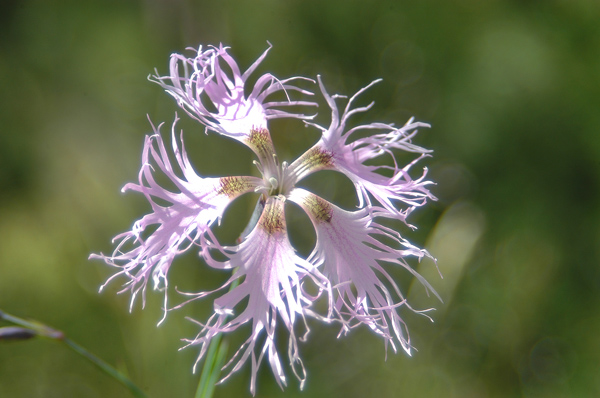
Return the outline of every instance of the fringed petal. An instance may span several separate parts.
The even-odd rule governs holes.
[[[300,281],[310,280],[322,290],[328,289],[327,281],[311,263],[297,256],[288,239],[284,214],[284,199],[277,197],[270,197],[266,202],[260,218],[252,231],[238,246],[225,248],[228,259],[224,261],[218,261],[211,257],[209,244],[204,246],[204,256],[209,266],[220,269],[235,269],[234,274],[228,283],[233,280],[241,280],[240,284],[214,301],[215,313],[203,327],[195,339],[189,340],[189,345],[200,345],[199,361],[204,356],[213,337],[220,333],[228,333],[234,331],[243,324],[251,323],[251,335],[224,367],[226,374],[221,381],[230,377],[232,373],[238,371],[247,360],[251,359],[251,394],[255,394],[256,374],[264,356],[266,356],[277,382],[282,388],[287,382],[276,347],[276,332],[278,317],[289,334],[288,348],[290,364],[302,387],[306,374],[299,355],[298,344],[294,328],[298,318],[304,319],[304,312],[318,296],[313,297],[304,294]],[[248,301],[244,308],[239,308],[246,297]]]
[[[427,187],[433,183],[425,179],[427,172],[426,167],[422,175],[414,180],[408,173],[414,164],[431,152],[412,143],[412,139],[417,133],[419,127],[429,127],[426,123],[414,122],[412,118],[403,126],[399,128],[383,123],[373,123],[348,129],[347,124],[348,120],[353,114],[370,109],[373,104],[352,109],[353,101],[363,92],[378,81],[378,79],[359,91],[349,99],[343,113],[340,115],[335,99],[342,96],[329,96],[320,77],[318,77],[319,86],[332,112],[332,120],[329,129],[310,123],[306,123],[320,129],[323,133],[322,137],[316,145],[291,165],[300,179],[307,175],[319,170],[326,169],[336,170],[346,175],[354,183],[359,200],[359,208],[371,204],[370,194],[379,204],[391,212],[396,214],[396,218],[404,220],[413,208],[425,204],[428,199],[436,199]],[[399,150],[420,154],[418,158],[405,167],[398,166],[393,150]],[[391,156],[394,166],[372,166],[365,163],[385,154]],[[379,130],[385,132],[354,140],[350,137],[359,130]],[[380,172],[392,173],[390,177],[384,176]],[[399,201],[405,206],[397,206]]]
[[[106,282],[120,275],[128,277],[123,290],[132,292],[131,306],[133,306],[137,294],[141,292],[145,303],[145,290],[149,279],[153,280],[155,289],[165,290],[165,312],[167,307],[166,300],[167,274],[174,258],[194,245],[198,245],[200,239],[214,222],[220,218],[228,204],[242,194],[253,191],[261,183],[261,179],[254,177],[203,178],[197,175],[190,164],[181,138],[181,151],[178,145],[175,133],[176,117],[172,130],[172,149],[179,169],[184,177],[180,177],[176,174],[159,131],[162,125],[157,128],[153,127],[154,135],[146,137],[142,158],[142,167],[140,171],[138,184],[131,183],[124,186],[123,191],[131,190],[141,192],[152,206],[152,213],[146,215],[135,223],[130,231],[118,235],[114,240],[119,242],[111,255],[93,254],[89,258],[100,258],[110,265],[121,269]],[[155,179],[155,174],[160,172],[177,188],[178,192],[172,192],[159,185]]]
[[[390,212],[380,207],[372,208],[366,207],[354,212],[346,211],[307,191],[297,188],[290,194],[289,199],[302,207],[310,218],[316,230],[317,240],[315,248],[307,260],[315,264],[323,266],[323,272],[333,286],[334,294],[330,310],[335,318],[342,323],[341,333],[346,333],[355,326],[365,324],[385,340],[385,345],[390,344],[395,352],[397,342],[409,355],[411,347],[409,335],[405,324],[398,311],[399,307],[404,306],[412,310],[397,284],[379,262],[394,263],[401,266],[415,276],[425,287],[439,298],[432,286],[405,262],[408,256],[433,258],[427,251],[414,246],[401,237],[399,233],[377,223],[374,219],[378,217],[391,217]],[[396,247],[384,242],[392,242]]]
[[[254,87],[247,87],[247,80],[266,56],[271,46],[263,53],[247,71],[242,74],[236,62],[227,52],[228,48],[221,45],[217,47],[211,46],[204,51],[201,45],[192,58],[179,54],[171,54],[170,71],[169,76],[159,76],[158,72],[150,79],[163,87],[191,117],[201,122],[208,129],[245,143],[252,130],[263,130],[267,128],[267,120],[275,118],[288,117],[306,119],[311,117],[303,114],[292,113],[277,109],[283,106],[317,106],[315,102],[291,100],[288,95],[288,91],[296,91],[305,95],[313,95],[310,91],[305,90],[288,83],[294,80],[313,80],[300,77],[296,77],[280,81],[268,72],[257,79]],[[265,102],[267,96],[282,90],[286,95],[288,101]]]

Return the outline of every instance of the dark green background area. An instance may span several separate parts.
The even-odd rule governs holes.
[[[162,293],[149,290],[145,311],[138,303],[129,315],[127,295],[117,295],[119,281],[98,295],[98,288],[112,272],[103,262],[86,260],[90,252],[111,252],[110,239],[130,226],[150,209],[141,195],[119,193],[122,186],[138,177],[144,135],[151,131],[146,114],[167,133],[177,107],[169,96],[145,78],[156,69],[166,74],[169,54],[202,44],[227,44],[243,69],[248,66],[272,43],[273,48],[259,70],[281,77],[322,75],[330,93],[351,94],[378,77],[385,80],[363,95],[358,104],[377,103],[369,113],[355,117],[356,122],[381,121],[401,125],[412,116],[433,126],[420,132],[416,142],[435,151],[426,161],[438,201],[414,212],[408,220],[419,227],[417,231],[400,230],[410,241],[427,247],[437,259],[443,280],[429,261],[418,267],[443,297],[443,305],[428,297],[415,285],[410,294],[416,308],[437,307],[430,314],[435,322],[404,312],[416,350],[412,357],[389,352],[386,360],[382,341],[363,327],[337,340],[338,327],[310,322],[311,334],[301,350],[309,377],[303,393],[288,368],[289,387],[281,393],[265,362],[259,372],[258,397],[584,397],[599,396],[600,313],[600,3],[596,0],[504,1],[495,0],[337,1],[34,1],[5,1],[0,14],[0,308],[15,315],[34,318],[53,325],[130,376],[151,397],[192,397],[199,378],[190,371],[197,352],[194,348],[177,351],[198,330],[185,316],[205,321],[212,311],[210,298],[172,312],[160,327]],[[0,345],[0,397],[129,397],[124,388],[57,343],[40,339]],[[200,175],[256,174],[250,151],[216,134],[205,136],[201,127],[179,111],[189,155]],[[175,261],[170,284],[188,292],[217,288],[227,275],[206,268],[192,251]],[[318,139],[318,132],[295,121],[276,121],[271,127],[280,158],[290,161]],[[305,184],[350,209],[355,204],[350,183],[332,172],[312,176]],[[245,225],[255,200],[250,197],[235,201],[218,232],[231,241]],[[289,213],[292,237],[303,254],[309,252],[314,235],[306,218],[294,207]],[[249,369],[249,365],[216,390],[215,397],[248,396]],[[412,287],[405,273],[388,267],[406,290]],[[329,110],[321,103],[317,122],[328,125]],[[239,344],[247,335],[247,327],[234,335],[232,345]]]

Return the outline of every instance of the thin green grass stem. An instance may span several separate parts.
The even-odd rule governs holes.
[[[222,339],[222,334],[217,334],[210,342],[205,361],[201,374],[195,398],[211,398],[217,382],[218,382],[228,349],[228,341]],[[233,290],[239,283],[238,279],[231,284],[229,291]]]
[[[105,373],[121,383],[137,398],[147,398],[146,394],[129,379],[123,374],[104,361],[70,339],[66,337],[62,331],[57,330],[37,321],[29,321],[6,313],[0,310],[0,319],[5,321],[34,331],[38,336],[48,338],[63,343],[72,350],[92,363]]]

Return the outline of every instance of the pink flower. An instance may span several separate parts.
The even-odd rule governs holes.
[[[324,132],[319,141],[291,164],[280,162],[271,139],[268,123],[269,119],[285,117],[307,119],[306,115],[279,110],[287,106],[315,106],[314,102],[295,100],[266,102],[269,95],[278,91],[293,91],[310,95],[309,91],[287,84],[294,78],[281,81],[269,74],[260,76],[253,87],[247,87],[247,78],[265,58],[268,50],[243,74],[224,46],[200,50],[194,58],[172,54],[170,76],[155,78],[189,115],[211,130],[244,143],[256,154],[260,177],[240,176],[213,178],[200,177],[189,162],[180,134],[181,150],[175,133],[176,117],[171,134],[172,151],[177,162],[175,170],[158,129],[153,127],[154,134],[146,138],[138,184],[127,184],[123,189],[142,192],[151,204],[152,212],[136,222],[131,230],[115,237],[119,242],[112,255],[92,255],[119,269],[108,281],[120,276],[126,277],[124,291],[132,291],[131,305],[140,291],[144,297],[148,280],[153,279],[155,289],[165,289],[165,316],[167,309],[168,271],[177,255],[195,246],[209,267],[232,272],[226,283],[214,291],[182,294],[188,298],[176,308],[211,295],[221,295],[214,299],[214,314],[204,323],[194,321],[201,327],[195,338],[187,339],[188,346],[199,346],[198,363],[205,355],[214,336],[235,332],[241,325],[250,324],[250,335],[225,366],[223,382],[250,360],[251,364],[250,392],[255,395],[257,371],[263,359],[268,361],[278,384],[282,387],[287,384],[284,367],[276,347],[277,328],[284,328],[288,337],[288,358],[290,367],[302,386],[307,376],[301,360],[296,332],[300,322],[308,334],[307,317],[341,324],[340,335],[365,324],[396,351],[398,344],[410,355],[411,347],[407,326],[397,310],[402,306],[412,309],[388,270],[389,266],[405,269],[437,296],[432,287],[407,262],[411,258],[433,257],[426,251],[411,244],[396,231],[384,225],[380,220],[393,219],[404,221],[411,211],[434,197],[427,188],[426,171],[414,180],[409,173],[413,165],[431,152],[412,143],[418,128],[429,125],[411,120],[399,129],[390,124],[377,123],[348,127],[350,115],[368,110],[372,105],[352,109],[353,101],[373,83],[350,98],[341,116],[335,101],[342,96],[328,94],[319,76],[318,81],[322,93],[332,112],[332,123],[326,128],[304,121]],[[354,211],[345,210],[295,185],[305,177],[320,170],[334,170],[344,174],[355,184],[360,207]],[[222,245],[212,233],[211,226],[222,217],[228,205],[239,196],[248,193],[259,196],[255,213],[236,245]],[[301,207],[309,217],[316,231],[317,240],[312,254],[304,259],[296,253],[289,240],[284,208],[291,202]],[[398,165],[393,151],[416,153],[417,158],[404,167]],[[162,173],[178,189],[172,192],[156,183],[155,173]],[[365,164],[386,154],[391,157],[393,166]],[[376,134],[354,140],[353,132],[373,129]],[[318,313],[314,302],[327,300],[326,313]]]

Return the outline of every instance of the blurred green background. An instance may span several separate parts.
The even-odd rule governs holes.
[[[311,323],[312,333],[301,349],[309,378],[303,393],[288,368],[289,387],[282,393],[264,362],[258,379],[258,397],[585,397],[600,396],[600,310],[600,23],[600,4],[597,0],[489,1],[468,0],[370,1],[341,0],[177,1],[3,1],[0,15],[0,310],[49,323],[126,373],[152,397],[192,397],[199,378],[190,371],[197,352],[194,348],[178,351],[181,338],[194,336],[197,329],[185,316],[205,321],[211,310],[210,299],[173,312],[159,328],[162,294],[150,290],[145,311],[138,304],[129,315],[127,295],[117,295],[119,281],[98,295],[98,288],[112,272],[101,261],[88,262],[89,252],[111,252],[110,238],[126,230],[150,208],[140,195],[119,193],[122,185],[137,178],[144,135],[150,132],[146,114],[156,123],[165,121],[168,133],[176,106],[170,97],[145,78],[155,70],[167,74],[169,54],[202,44],[227,44],[243,69],[251,64],[271,41],[273,48],[260,70],[281,77],[321,74],[330,92],[351,94],[379,76],[385,80],[363,96],[361,104],[376,100],[373,110],[355,120],[403,123],[412,115],[433,125],[420,133],[417,143],[436,151],[426,162],[439,200],[412,214],[410,221],[420,229],[406,235],[412,242],[426,246],[437,258],[443,281],[429,262],[420,268],[444,299],[443,305],[413,289],[413,304],[419,308],[436,307],[433,324],[423,317],[405,314],[417,352],[412,356],[389,353],[385,362],[382,341],[364,328],[337,340],[337,327]],[[124,388],[57,343],[40,339],[19,343],[0,343],[0,397],[130,397]],[[180,111],[188,150],[198,172],[206,176],[255,173],[248,150],[215,134],[207,136]],[[192,253],[175,261],[171,282],[184,290],[214,289],[227,275],[205,269]],[[273,123],[272,132],[281,157],[290,160],[318,139],[318,133],[293,121]],[[330,172],[308,181],[318,192],[352,207],[350,183]],[[241,198],[228,212],[220,232],[225,239],[234,239],[252,210],[252,199]],[[249,396],[248,366],[216,390],[215,397]],[[307,220],[301,220],[293,235],[304,254],[312,238],[301,237]],[[327,125],[330,111],[321,105],[318,121]],[[407,289],[410,282],[399,269],[393,273]],[[246,337],[247,329],[237,332],[233,343]]]

